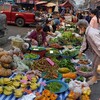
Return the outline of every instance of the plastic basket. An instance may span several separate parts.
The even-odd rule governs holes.
[[[35,48],[35,50],[31,48],[30,47],[31,53],[32,53],[40,55],[40,58],[44,57],[46,52],[46,49],[43,47],[34,47],[39,49],[40,50],[36,50]],[[40,49],[40,48],[41,48],[42,49]]]
[[[24,42],[23,41],[19,41],[14,39],[11,41],[11,45],[15,47],[17,47],[21,49],[22,49],[22,46]]]

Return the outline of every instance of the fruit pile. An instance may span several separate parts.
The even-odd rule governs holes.
[[[21,97],[26,91],[24,91],[28,88],[30,88],[30,91],[34,91],[35,90],[40,86],[37,82],[37,77],[34,76],[29,78],[25,75],[21,74],[17,74],[12,78],[0,78],[0,94],[2,94],[2,93],[6,95],[10,95],[13,93],[15,94],[13,95],[17,98]]]
[[[45,89],[42,93],[41,95],[36,97],[35,100],[57,100],[57,95],[53,93],[48,90]]]

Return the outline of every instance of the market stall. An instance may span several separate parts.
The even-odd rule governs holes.
[[[49,41],[49,46],[47,47],[35,46],[31,45],[27,50],[23,52],[23,44],[26,42],[20,37],[13,37],[11,38],[12,42],[11,43],[14,48],[9,51],[3,50],[3,48],[0,49],[0,99],[3,100],[53,100],[75,100],[79,98],[81,99],[79,100],[89,100],[91,91],[89,86],[87,82],[86,82],[89,76],[90,77],[93,73],[91,66],[92,62],[91,62],[84,53],[81,58],[78,57],[78,53],[80,48],[81,43],[83,39],[81,36],[75,33],[75,28],[74,24],[73,24],[68,25],[67,23],[66,28],[67,28],[65,32],[64,28],[59,30],[60,33]]]
[[[50,2],[45,5],[45,6],[48,12],[48,13],[52,13],[53,12],[56,5],[55,3]]]

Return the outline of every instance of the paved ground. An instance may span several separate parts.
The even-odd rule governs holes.
[[[100,85],[100,81],[97,82],[97,83],[91,86],[92,93],[91,94],[91,100],[100,100],[99,97],[100,99],[100,87],[99,89]],[[93,55],[91,54],[89,50],[87,50],[86,53],[88,57],[92,62],[93,59]]]
[[[9,25],[7,26],[8,32],[7,30],[7,34],[6,38],[7,36],[6,40],[7,39],[7,43],[6,43],[2,45],[0,45],[0,47],[5,47],[5,49],[9,50],[10,46],[10,40],[8,40],[9,37],[12,36],[20,35],[21,37],[25,36],[27,32],[33,29],[33,27],[19,27],[11,25]],[[1,38],[0,41],[1,43]],[[4,41],[4,40],[3,39],[3,41]]]
[[[22,37],[25,36],[27,32],[33,28],[34,27],[19,27],[10,25],[9,27],[8,25],[8,37],[11,36],[17,36],[15,35],[20,34]],[[89,100],[99,100],[100,96],[100,81],[98,81],[98,83],[91,86],[92,93],[91,94],[91,99]],[[7,43],[1,46],[0,47],[3,47],[4,49],[9,50],[10,46],[10,41],[7,41]],[[87,53],[90,59],[91,58],[92,58],[91,54],[88,52]]]

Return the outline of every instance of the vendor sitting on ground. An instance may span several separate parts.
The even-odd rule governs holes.
[[[31,45],[43,46],[47,46],[46,38],[46,34],[44,33],[41,25],[37,25],[36,28],[36,30],[31,33],[31,34],[27,37],[31,39]]]

